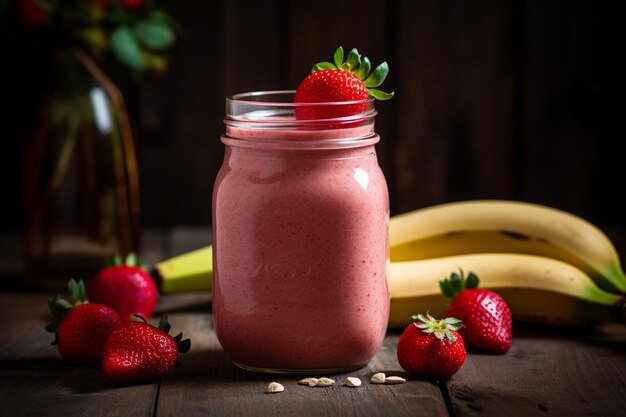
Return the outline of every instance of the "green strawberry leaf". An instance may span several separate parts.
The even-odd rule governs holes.
[[[134,28],[134,32],[137,37],[145,46],[154,51],[160,51],[170,47],[175,41],[175,35],[173,30],[165,23],[156,21],[148,21],[140,23]]]
[[[380,86],[388,75],[389,69],[387,62],[385,61],[378,66],[363,82],[366,87],[376,87]]]
[[[371,63],[368,57],[363,57],[361,64],[355,74],[359,79],[363,80],[367,78],[370,72],[371,68]]]
[[[59,298],[56,301],[56,305],[60,307],[64,314],[67,311],[72,309],[73,307],[73,305],[65,299]]]
[[[169,333],[171,326],[168,321],[168,317],[165,313],[160,319],[158,327],[167,333]]]
[[[51,323],[47,325],[44,328],[46,331],[51,332],[53,333],[57,331],[58,327],[58,324],[56,323]]]
[[[139,262],[139,259],[136,253],[132,252],[130,252],[127,256],[124,262],[124,264],[130,266],[134,266],[132,267],[138,266]]]
[[[57,301],[60,297],[59,294],[48,300],[48,306],[49,310],[55,319],[59,321],[61,320],[63,314],[63,310],[59,307]]]
[[[382,100],[382,101],[391,99],[394,95],[394,92],[390,93],[388,93],[372,88],[368,88],[367,90],[374,98],[378,100]]]
[[[465,287],[468,288],[473,289],[478,288],[479,284],[479,279],[477,275],[473,272],[470,271],[467,277]]]
[[[445,298],[452,299],[455,297],[455,293],[454,289],[450,283],[450,281],[446,279],[443,279],[445,280],[439,282],[439,284],[441,291]]]
[[[355,72],[360,66],[361,62],[361,57],[356,48],[352,48],[354,49],[350,50],[347,56],[346,61],[342,66],[342,69],[345,69],[351,72]]]
[[[123,264],[123,260],[121,256],[118,254],[117,254],[113,257],[112,262],[112,266],[119,266]]]
[[[182,353],[186,353],[189,352],[191,345],[191,341],[190,339],[186,339],[179,342],[178,343],[178,352]]]
[[[325,61],[326,62],[322,62],[315,64],[312,68],[311,73],[322,70],[332,69],[336,69],[335,65],[332,63]]]
[[[450,278],[450,282],[453,288],[457,294],[461,292],[463,289],[463,284],[464,282],[460,275],[455,272],[451,274]]]
[[[135,322],[143,323],[147,323],[147,320],[142,316],[138,314],[132,313],[131,313],[129,317],[130,317],[130,321]]]
[[[341,46],[335,51],[334,56],[334,61],[336,68],[341,68],[342,65],[344,60],[344,52],[342,47]]]
[[[70,279],[68,283],[68,292],[73,305],[78,301],[78,292],[79,292],[77,283],[74,279]]]
[[[141,70],[145,68],[145,60],[139,44],[136,37],[129,27],[125,26],[120,26],[111,33],[110,40],[112,48],[115,54],[120,61],[131,68],[137,70]]]
[[[72,307],[76,305],[86,303],[87,301],[86,296],[85,283],[81,280],[77,283],[74,279],[70,279],[68,283],[68,291],[70,298]]]
[[[445,322],[449,324],[457,324],[462,323],[462,320],[452,317],[447,317],[449,318],[445,318],[444,321]]]

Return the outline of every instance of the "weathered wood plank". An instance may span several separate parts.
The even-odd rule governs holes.
[[[459,373],[449,381],[448,387],[455,416],[546,416],[621,416],[626,415],[626,329],[619,325],[607,323],[587,331],[576,330],[527,328],[516,330],[512,349],[506,355],[495,355],[472,353]]]
[[[196,415],[220,416],[225,415],[250,416],[264,415],[279,416],[353,416],[368,415],[419,416],[448,416],[447,410],[439,388],[431,383],[411,378],[403,385],[385,386],[369,384],[369,376],[379,371],[406,376],[400,369],[395,358],[395,350],[398,334],[389,334],[375,359],[365,369],[342,375],[328,375],[339,383],[331,388],[311,388],[297,385],[298,377],[259,375],[241,370],[232,364],[221,349],[212,327],[211,316],[207,313],[174,313],[169,315],[174,331],[181,330],[192,339],[192,351],[180,357],[183,366],[161,382],[157,416]],[[273,395],[265,394],[264,390],[271,381],[277,381],[285,386],[285,392]],[[341,384],[349,375],[363,379],[364,385],[356,389],[346,387]]]
[[[448,415],[440,389],[430,382],[412,378],[403,386],[371,386],[367,381],[376,370],[403,375],[394,356],[398,333],[389,333],[383,346],[368,367],[352,373],[333,376],[338,382],[351,375],[360,377],[365,383],[361,388],[353,389],[338,385],[328,389],[310,389],[297,385],[296,377],[273,377],[245,372],[232,365],[221,349],[212,329],[209,294],[193,294],[162,297],[156,315],[168,312],[174,331],[182,330],[193,339],[192,352],[181,357],[184,366],[162,380],[156,411],[157,383],[120,388],[109,382],[97,367],[83,367],[64,363],[50,344],[51,336],[41,329],[48,319],[44,294],[0,294],[3,313],[0,332],[10,337],[0,339],[0,400],[5,415],[103,415],[145,416],[201,415]],[[471,352],[463,369],[446,384],[455,416],[591,415],[620,416],[626,412],[626,330],[621,326],[606,323],[585,331],[526,327],[517,329],[512,351],[504,355],[491,355]],[[276,395],[266,395],[263,390],[272,379],[285,384],[286,392]]]
[[[80,366],[67,363],[61,359],[55,346],[50,346],[53,336],[49,333],[45,332],[43,328],[51,319],[47,310],[47,296],[43,294],[16,294],[6,293],[0,295],[3,317],[0,323],[0,333],[4,335],[0,340],[0,404],[2,404],[2,415],[11,416],[59,415],[68,416],[152,416],[157,393],[157,384],[147,384],[129,387],[119,387],[110,382],[97,366]]]

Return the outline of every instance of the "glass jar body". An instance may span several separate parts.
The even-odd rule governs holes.
[[[216,180],[213,197],[213,239],[214,247],[213,320],[219,341],[232,360],[243,369],[268,372],[320,373],[353,369],[364,366],[373,357],[383,340],[389,314],[389,295],[386,278],[388,259],[388,226],[389,210],[387,184],[377,161],[374,144],[379,138],[373,135],[350,146],[337,148],[301,149],[288,139],[289,132],[276,132],[283,146],[260,146],[247,143],[246,134],[254,135],[254,131],[236,130],[236,140],[227,133],[222,139],[227,144],[223,165]],[[261,133],[266,145],[274,140],[270,129]],[[342,134],[334,130],[334,138]]]

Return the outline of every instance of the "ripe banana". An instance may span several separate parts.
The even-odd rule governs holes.
[[[582,218],[560,210],[534,204],[510,201],[486,200],[457,202],[439,205],[392,217],[390,221],[390,254],[392,262],[416,260],[475,253],[518,253],[549,257],[569,263],[583,270],[604,290],[619,293],[626,293],[626,277],[622,270],[616,250],[606,235],[596,227]]]
[[[208,246],[163,261],[156,264],[150,273],[162,293],[192,292],[195,291],[211,291],[212,287],[212,246]]]
[[[388,274],[388,280],[391,297],[389,327],[402,327],[411,322],[411,316],[417,313],[429,311],[433,314],[439,316],[444,312],[446,300],[440,293],[439,281],[460,268],[467,272],[472,271],[480,277],[480,287],[490,289],[502,296],[510,307],[515,320],[550,324],[569,325],[581,324],[594,319],[613,319],[623,321],[624,300],[621,296],[609,293],[601,289],[581,270],[567,263],[549,258],[531,255],[490,253],[456,256],[406,262],[391,262]]]

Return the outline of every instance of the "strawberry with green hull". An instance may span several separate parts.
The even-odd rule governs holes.
[[[311,73],[301,82],[296,91],[294,102],[299,103],[327,103],[361,101],[352,105],[330,106],[296,106],[296,119],[304,120],[330,119],[349,116],[365,112],[369,108],[369,104],[362,101],[371,96],[379,100],[386,100],[392,98],[394,93],[386,93],[375,88],[381,85],[387,76],[389,69],[388,65],[385,61],[370,73],[371,63],[369,59],[360,55],[356,48],[351,50],[344,61],[344,50],[340,46],[334,53],[334,63],[328,62],[321,62],[313,66]]]
[[[94,303],[89,303],[86,298],[85,288],[82,280],[78,283],[73,279],[69,281],[68,288],[71,302],[66,300],[57,295],[48,301],[49,308],[56,320],[45,327],[47,331],[54,332],[56,337],[55,342],[63,359],[74,362],[99,363],[101,359],[105,341],[112,331],[122,323],[120,318],[116,311],[105,305]]]
[[[143,267],[135,254],[130,253],[124,261],[118,256],[113,259],[112,265],[102,270],[98,274],[88,285],[88,291],[92,301],[107,305],[115,309],[124,321],[130,321],[130,314],[137,314],[146,318],[150,317],[156,305],[158,289],[155,283]]]
[[[170,373],[178,362],[178,354],[188,352],[191,345],[190,339],[183,339],[182,332],[173,337],[168,333],[171,327],[165,314],[161,319],[158,328],[148,324],[144,318],[133,314],[133,320],[123,324],[111,333],[105,344],[102,361],[102,368],[106,376],[113,381],[120,384],[128,384],[155,381]]]
[[[466,278],[461,269],[460,274],[452,273],[449,279],[440,280],[440,287],[444,296],[452,300],[451,304],[445,314],[449,317],[456,317],[462,320],[466,327],[460,330],[467,346],[474,348],[496,353],[505,353],[510,349],[512,342],[512,316],[510,308],[501,296],[487,289],[478,289],[479,278],[471,271]]]
[[[444,380],[449,378],[459,370],[465,361],[466,357],[466,352],[463,340],[457,331],[463,327],[461,320],[450,317],[439,321],[428,315],[419,314],[411,317],[416,321],[408,326],[398,341],[397,350],[397,356],[400,366],[409,373]]]

